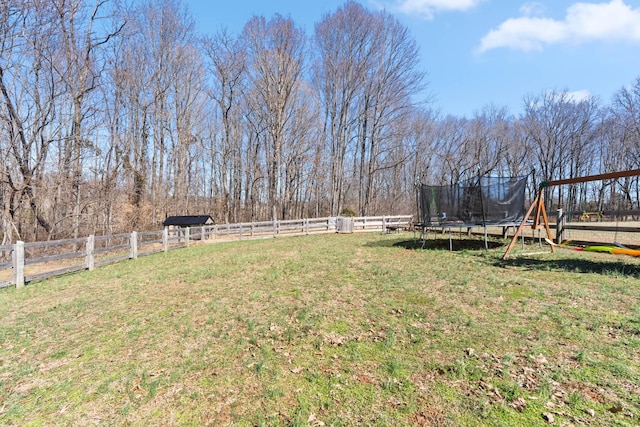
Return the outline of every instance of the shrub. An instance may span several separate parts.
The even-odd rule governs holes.
[[[353,210],[349,208],[343,208],[340,214],[342,216],[354,217],[356,216],[356,212]]]

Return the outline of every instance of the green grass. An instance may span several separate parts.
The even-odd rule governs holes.
[[[277,425],[281,426],[544,425],[543,413],[553,413],[557,424],[636,425],[640,417],[640,260],[603,254],[568,252],[502,261],[503,248],[462,250],[416,249],[409,235],[364,234],[315,236],[195,246],[28,285],[23,289],[0,290],[0,425]],[[436,246],[448,247],[448,239]]]

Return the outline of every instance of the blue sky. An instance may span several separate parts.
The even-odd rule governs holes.
[[[640,0],[587,0],[579,1],[551,0],[531,1],[495,0],[360,0],[361,4],[372,10],[385,9],[409,28],[421,51],[421,64],[426,72],[434,107],[444,114],[469,117],[487,105],[506,106],[512,114],[521,114],[526,94],[539,95],[549,90],[567,90],[577,99],[590,95],[598,97],[607,105],[615,92],[640,77]],[[325,0],[183,0],[196,19],[197,29],[202,33],[212,33],[224,26],[234,33],[239,33],[246,22],[254,15],[269,17],[276,13],[290,17],[311,36],[316,23],[326,14],[334,11],[345,1]]]

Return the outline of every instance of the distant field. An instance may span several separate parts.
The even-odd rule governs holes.
[[[556,253],[501,261],[506,241],[493,240],[489,251],[474,237],[456,236],[457,251],[449,252],[446,234],[419,250],[412,234],[324,235],[204,245],[149,256],[33,284],[21,289],[0,289],[0,425],[170,425],[393,426],[416,425],[637,425],[640,421],[640,259],[559,249]]]
[[[615,242],[621,243],[625,245],[640,246],[640,233],[634,232],[613,231],[585,230],[567,230],[567,240],[591,242],[606,243],[611,244]],[[636,221],[621,221],[617,223],[612,221],[610,222],[579,222],[571,223],[580,226],[585,226],[618,228],[620,229],[634,227],[640,228],[640,222]]]

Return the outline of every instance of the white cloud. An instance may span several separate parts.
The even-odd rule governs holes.
[[[503,47],[509,47],[514,49],[528,51],[537,50],[541,50],[544,44],[554,43],[563,40],[566,36],[565,32],[566,30],[565,26],[560,22],[545,18],[511,18],[501,24],[498,29],[492,30],[482,38],[480,52],[484,52],[492,49]]]
[[[579,43],[596,40],[611,41],[633,41],[640,42],[640,8],[633,8],[621,0],[612,0],[607,3],[576,3],[568,8],[564,20],[554,20],[549,18],[526,16],[508,19],[485,35],[482,39],[478,51],[481,53],[493,49],[504,47],[522,51],[542,50],[545,45],[564,42]],[[520,11],[528,16],[533,9],[526,7]]]
[[[529,2],[521,5],[520,11],[523,15],[528,16],[540,16],[544,15],[545,9],[544,5],[540,3],[536,2]]]
[[[579,90],[575,91],[570,91],[565,93],[566,99],[571,102],[578,103],[592,99],[593,97],[592,93],[588,90]]]
[[[529,106],[536,108],[542,108],[547,101],[555,103],[565,104],[569,103],[578,104],[582,102],[590,102],[597,98],[588,90],[566,91],[568,90],[559,91],[550,89],[545,92],[544,99],[534,98],[529,101]]]
[[[589,100],[593,97],[592,93],[588,90],[580,90],[576,91],[573,91],[568,93],[569,98],[573,100],[575,101],[573,102],[580,102]]]
[[[471,9],[485,0],[396,0],[396,8],[401,12],[410,15],[418,14],[427,19],[432,19],[435,13],[446,11],[465,11]]]

